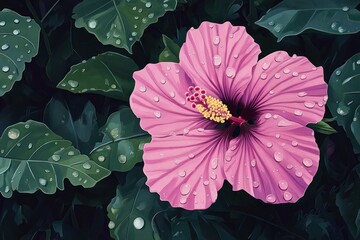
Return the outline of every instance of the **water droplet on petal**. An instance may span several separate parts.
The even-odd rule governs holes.
[[[306,79],[307,76],[303,74],[303,75],[300,76],[301,81],[302,80]]]
[[[274,203],[276,200],[276,198],[274,194],[270,194],[266,196],[266,201],[270,203]]]
[[[181,198],[180,196],[180,203],[182,204],[186,204],[187,200],[187,198],[182,196]]]
[[[270,142],[269,142],[265,145],[269,148],[270,148],[274,145]]]
[[[273,116],[269,113],[266,113],[264,117],[266,119],[268,119],[272,117]]]
[[[255,167],[256,165],[256,160],[254,158],[253,161],[252,159],[250,163],[252,167]]]
[[[39,180],[38,180],[40,185],[45,186],[47,185],[47,180],[43,178],[39,178]]]
[[[84,164],[82,165],[84,169],[88,170],[91,169],[92,166],[91,165],[89,162],[84,162],[86,163],[82,163]]]
[[[152,99],[156,102],[159,102],[159,97],[156,96]]]
[[[253,181],[253,186],[254,188],[258,188],[259,186],[259,182],[255,181]]]
[[[207,180],[206,180],[202,183],[206,186],[208,186],[210,182]]]
[[[236,74],[235,69],[231,67],[228,67],[226,70],[226,76],[230,78],[234,78]]]
[[[293,196],[292,195],[290,192],[286,191],[285,191],[283,195],[284,200],[289,201],[291,200]]]
[[[143,228],[145,224],[144,219],[140,217],[138,217],[134,219],[133,224],[135,229],[139,230]]]
[[[215,36],[213,39],[213,43],[216,45],[219,45],[220,41],[220,37],[219,36]]]
[[[183,132],[185,135],[189,133],[190,131],[190,129],[186,128],[183,130]]]
[[[298,142],[294,140],[291,142],[291,145],[295,147],[298,146]]]
[[[159,111],[155,111],[154,113],[155,117],[160,118],[161,117],[161,113]]]
[[[290,73],[290,69],[289,68],[285,68],[284,67],[283,72],[286,74]]]
[[[278,183],[279,188],[282,190],[287,190],[288,188],[288,182],[285,180],[280,180]]]
[[[180,193],[183,195],[187,195],[189,194],[191,190],[191,186],[188,184],[183,184],[180,188]]]
[[[266,73],[262,73],[260,76],[261,79],[264,80],[267,78],[267,74]]]
[[[8,137],[13,140],[17,139],[20,135],[20,131],[18,129],[14,128],[10,129],[8,133]]]
[[[277,55],[274,60],[277,62],[281,62],[283,59],[284,58],[280,55]]]
[[[277,126],[281,127],[285,127],[290,126],[293,124],[289,121],[285,120],[280,120],[277,125]]]
[[[140,86],[139,89],[140,92],[146,92],[147,90],[148,89],[144,86]]]
[[[217,158],[213,158],[211,162],[211,167],[212,169],[216,169],[218,165],[218,159]]]
[[[280,152],[275,152],[274,154],[274,158],[277,162],[281,162],[283,159],[283,154]]]
[[[304,102],[304,106],[311,109],[312,108],[316,105],[315,104],[314,102]]]
[[[304,158],[302,162],[303,162],[304,166],[309,167],[311,167],[313,165],[313,161],[311,160],[312,159]]]
[[[276,132],[275,137],[279,139],[281,136],[278,132],[277,134]]]
[[[267,70],[268,69],[270,65],[267,63],[263,63],[262,68],[263,70]]]
[[[295,172],[295,175],[298,177],[302,177],[303,175],[302,171],[298,170]]]
[[[93,19],[91,20],[89,20],[88,24],[89,28],[93,29],[96,28],[97,24],[97,21]]]
[[[303,112],[300,110],[295,110],[294,113],[296,116],[302,116]]]
[[[293,71],[292,76],[297,77],[298,76],[298,72],[294,72]]]
[[[299,92],[298,95],[299,97],[303,97],[307,95],[307,93],[305,92]]]
[[[192,159],[196,156],[194,154],[190,154],[187,156],[191,159]]]
[[[182,170],[180,170],[178,174],[180,177],[185,177],[186,175],[186,171]]]
[[[166,83],[166,79],[161,79],[160,82],[161,84],[165,84]]]
[[[217,176],[218,175],[214,172],[213,171],[210,175],[210,177],[212,180],[216,180]]]
[[[220,55],[215,55],[213,58],[213,62],[214,66],[219,67],[221,64],[222,63],[222,59]]]
[[[274,93],[274,90],[270,90],[269,93],[271,95],[275,94]]]
[[[287,164],[286,168],[287,166],[287,170],[288,168],[289,170],[293,168],[293,165],[291,164]]]

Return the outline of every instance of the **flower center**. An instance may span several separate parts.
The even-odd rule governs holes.
[[[214,121],[218,123],[225,123],[225,121],[230,120],[232,123],[240,126],[247,121],[239,117],[237,118],[232,116],[226,104],[224,104],[221,100],[206,94],[206,90],[203,89],[198,86],[194,87],[190,86],[185,94],[187,101],[191,102],[191,106],[196,109],[207,119]]]

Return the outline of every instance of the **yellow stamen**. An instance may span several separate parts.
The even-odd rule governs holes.
[[[206,96],[205,100],[205,104],[197,104],[196,107],[201,114],[206,118],[219,123],[223,123],[227,120],[232,116],[229,111],[227,106],[220,100],[211,96]]]

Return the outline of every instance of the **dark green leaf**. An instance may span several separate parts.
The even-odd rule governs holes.
[[[58,88],[67,90],[76,93],[95,93],[125,101],[128,101],[131,93],[134,87],[134,82],[132,75],[138,68],[133,60],[120,54],[112,52],[106,52],[76,65],[72,66],[70,71],[58,85]]]
[[[122,172],[131,170],[135,165],[137,163],[142,161],[142,157],[144,144],[150,141],[150,136],[140,128],[139,120],[132,112],[130,108],[124,108],[110,115],[105,126],[100,130],[104,135],[102,142],[91,152],[90,157],[92,160],[98,162],[98,164],[112,171],[118,171]]]
[[[163,35],[163,42],[165,46],[159,57],[159,62],[174,62],[178,63],[179,61],[179,56],[180,48],[173,40],[169,38],[165,35]]]
[[[269,10],[256,24],[267,29],[281,41],[284,37],[297,35],[308,29],[312,29],[318,31],[330,34],[352,34],[360,31],[360,12],[355,8],[359,4],[359,0],[305,0],[301,1],[285,0]]]
[[[95,35],[101,43],[106,45],[109,44],[121,48],[125,48],[128,52],[132,53],[132,47],[134,43],[140,39],[143,34],[145,29],[151,24],[157,22],[159,18],[163,16],[166,12],[175,10],[177,4],[177,0],[169,0],[165,2],[161,1],[157,1],[131,0],[133,1],[123,0],[114,1],[108,0],[84,0],[74,8],[74,12],[75,26],[79,28],[84,27],[91,33]]]
[[[355,153],[360,153],[360,143],[358,137],[360,133],[358,126],[359,118],[356,117],[355,110],[359,107],[360,103],[360,53],[353,56],[343,65],[336,69],[333,73],[330,78],[328,90],[329,99],[327,104],[333,116],[336,117],[337,123],[344,128],[347,135],[350,139],[353,145]]]
[[[108,170],[91,161],[87,156],[81,155],[79,151],[72,146],[70,142],[56,135],[44,124],[30,120],[24,123],[20,123],[10,126],[4,131],[0,140],[0,191],[3,196],[10,197],[14,190],[24,193],[33,193],[39,189],[46,194],[54,194],[57,188],[64,190],[64,179],[68,178],[73,185],[81,185],[84,187],[93,187],[96,183],[110,174]]]
[[[150,193],[148,188],[145,184],[146,178],[142,177],[142,175],[134,173],[134,171],[127,176],[126,184],[123,186],[119,185],[117,189],[117,193],[110,203],[107,208],[110,221],[108,225],[112,237],[117,240],[130,240],[134,239],[153,240],[155,230],[153,224],[153,217],[162,209],[158,194]]]
[[[351,174],[346,181],[336,196],[336,204],[338,207],[342,216],[348,227],[354,239],[359,239],[360,237],[360,178],[360,165],[357,165],[353,170]]]
[[[15,82],[21,80],[23,72],[25,69],[25,63],[30,62],[33,57],[37,55],[38,52],[40,28],[38,24],[28,17],[24,17],[13,11],[8,9],[3,9],[0,13],[0,65],[1,69],[0,74],[0,96],[3,96],[7,92],[11,90]]]
[[[315,124],[308,124],[307,126],[314,130],[316,132],[317,132],[328,135],[333,134],[338,132],[334,129],[328,124],[324,121],[321,121]]]
[[[77,98],[61,99],[54,96],[47,105],[44,111],[44,122],[54,133],[59,135],[65,139],[70,140],[75,147],[84,153],[89,153],[95,145],[98,135],[98,128],[96,110],[93,104],[89,101],[83,98]]]

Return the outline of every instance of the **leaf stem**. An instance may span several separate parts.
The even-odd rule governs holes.
[[[39,18],[30,0],[26,0],[26,5],[31,13],[35,21],[41,28],[41,32],[44,42],[44,43],[48,56],[51,56],[52,53],[50,45],[50,42],[41,20]]]
[[[47,17],[50,13],[60,1],[61,0],[57,0],[59,1],[56,1],[54,5],[48,10],[41,20],[42,23],[46,17],[47,19]]]

